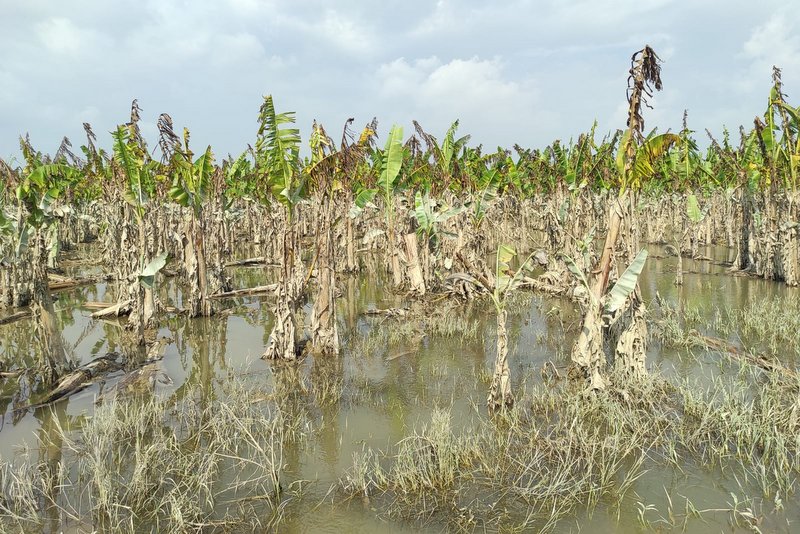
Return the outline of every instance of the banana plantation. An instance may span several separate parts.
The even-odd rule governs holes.
[[[428,132],[421,123],[394,126],[380,139],[378,124],[312,125],[306,139],[279,100],[267,95],[254,117],[252,142],[242,154],[226,157],[192,143],[189,129],[176,126],[167,112],[157,116],[158,138],[145,140],[140,128],[144,112],[135,99],[111,134],[97,134],[87,122],[79,149],[66,137],[52,155],[42,152],[27,135],[20,139],[20,160],[0,161],[0,532],[68,532],[435,531],[792,531],[800,513],[795,494],[800,474],[800,293],[800,195],[800,108],[788,103],[777,67],[764,84],[766,98],[752,123],[716,137],[684,116],[682,130],[662,132],[646,120],[651,99],[662,87],[660,59],[649,46],[633,54],[626,91],[627,121],[614,133],[588,132],[541,148],[475,146],[454,121],[446,132]]]

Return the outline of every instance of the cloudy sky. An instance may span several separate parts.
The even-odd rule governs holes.
[[[0,0],[0,157],[18,155],[18,135],[28,132],[36,148],[51,153],[65,134],[78,146],[84,141],[81,123],[90,121],[105,147],[110,143],[107,133],[127,120],[131,99],[139,98],[145,135],[155,145],[155,122],[160,112],[171,113],[177,128],[189,126],[196,151],[211,143],[218,155],[241,152],[255,137],[257,111],[264,94],[273,94],[279,111],[296,111],[304,135],[315,117],[334,133],[352,116],[360,126],[377,115],[383,133],[395,122],[411,130],[412,118],[439,137],[455,118],[461,119],[460,133],[472,133],[475,144],[538,147],[585,132],[596,118],[602,133],[624,126],[626,77],[631,53],[648,43],[662,56],[664,88],[645,115],[646,127],[679,128],[683,109],[688,109],[691,128],[719,132],[723,124],[736,128],[764,110],[773,63],[783,68],[785,88],[791,103],[800,104],[800,13],[786,1],[770,0],[582,0],[498,1],[456,0],[310,1],[293,0]]]

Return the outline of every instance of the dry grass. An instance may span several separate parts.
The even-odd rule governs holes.
[[[212,529],[248,531],[273,527],[281,521],[283,509],[298,487],[295,481],[285,479],[283,453],[285,443],[303,438],[300,421],[292,420],[274,406],[252,401],[256,392],[235,380],[218,393],[224,400],[211,400],[199,390],[188,391],[182,400],[174,403],[152,398],[145,401],[121,398],[100,406],[84,428],[73,434],[58,424],[51,425],[36,451],[30,451],[0,468],[0,480],[4,497],[0,503],[0,524],[4,530],[22,532],[40,531],[53,520],[81,532],[100,530],[114,532],[188,532]]]

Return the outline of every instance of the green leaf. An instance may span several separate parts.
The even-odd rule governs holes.
[[[581,284],[589,292],[590,296],[592,293],[590,289],[588,281],[585,276],[583,272],[577,265],[571,257],[564,255],[563,258],[569,270]]]
[[[164,252],[150,261],[139,274],[139,278],[141,283],[145,288],[152,289],[154,285],[156,274],[167,264],[168,253]]]
[[[643,248],[637,255],[630,265],[617,281],[610,292],[605,308],[606,313],[613,313],[623,306],[637,285],[639,276],[643,268],[649,252]]]
[[[189,200],[190,196],[189,192],[185,189],[181,183],[177,183],[169,189],[168,194],[173,201],[186,208],[189,204]]]
[[[420,230],[429,234],[433,228],[433,218],[431,202],[430,198],[426,195],[424,198],[418,190],[415,196],[415,208],[414,212]]]
[[[498,249],[497,256],[497,261],[499,265],[505,268],[509,268],[510,263],[517,254],[514,248],[507,245],[501,244]]]
[[[195,161],[193,166],[194,174],[193,178],[194,194],[194,202],[198,204],[202,203],[210,187],[211,179],[215,169],[214,164],[214,158],[210,144],[204,153]]]
[[[702,221],[704,217],[699,205],[696,195],[690,194],[687,199],[687,203],[686,212],[688,217],[692,223],[698,223]]]
[[[367,204],[373,200],[375,196],[378,192],[378,189],[363,188],[359,191],[355,199],[356,206],[363,209]]]
[[[387,200],[392,193],[402,165],[403,153],[402,141],[403,133],[403,128],[399,126],[395,125],[391,129],[383,152],[382,163],[382,170],[378,182]]]
[[[299,161],[300,136],[298,128],[283,128],[282,125],[295,123],[295,116],[294,112],[276,113],[272,96],[266,96],[259,115],[260,126],[256,143],[256,165],[260,173],[266,174],[268,187],[273,197],[291,210],[303,189],[295,186],[294,181]]]

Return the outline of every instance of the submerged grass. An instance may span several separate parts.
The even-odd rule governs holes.
[[[121,398],[99,406],[85,427],[74,435],[64,429],[54,411],[46,415],[54,421],[41,436],[38,451],[27,451],[15,461],[0,465],[0,485],[4,492],[0,504],[0,526],[4,532],[26,532],[70,528],[78,532],[106,531],[119,532],[187,532],[213,529],[250,531],[255,528],[270,528],[281,522],[283,509],[298,487],[295,481],[287,480],[283,451],[285,442],[303,438],[301,423],[262,402],[253,402],[254,391],[239,381],[224,386],[224,400],[211,399],[200,389],[186,390],[182,400],[170,402],[153,397],[145,400]]]
[[[658,337],[668,345],[688,347],[698,345],[692,334],[698,332],[718,336],[742,346],[742,349],[755,353],[762,353],[781,360],[795,362],[800,355],[800,297],[793,295],[783,295],[748,301],[745,305],[737,307],[716,307],[706,310],[686,308],[679,308],[661,301],[661,314],[656,318]]]
[[[412,521],[416,524],[468,531],[479,529],[518,531],[529,529],[549,530],[568,515],[583,510],[591,515],[598,505],[619,514],[629,494],[634,493],[637,481],[653,465],[681,472],[692,463],[700,469],[718,469],[737,483],[743,495],[778,501],[796,489],[800,443],[798,421],[798,382],[782,378],[765,382],[762,375],[757,395],[753,395],[750,376],[719,382],[706,391],[686,382],[674,386],[658,376],[635,382],[615,375],[615,386],[605,393],[590,395],[564,382],[556,387],[537,385],[524,396],[516,410],[496,419],[476,418],[473,426],[454,430],[448,410],[435,410],[429,423],[386,451],[365,450],[355,456],[352,469],[339,482],[344,494],[366,500],[388,518]],[[742,506],[723,509],[735,521],[746,519]],[[704,516],[687,500],[687,521]],[[643,505],[641,515],[654,510]]]

